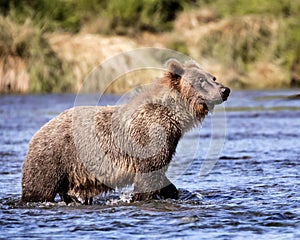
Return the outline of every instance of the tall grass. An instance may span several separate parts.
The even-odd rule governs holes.
[[[154,32],[169,30],[172,28],[172,22],[179,11],[183,10],[184,0],[121,0],[93,0],[89,1],[83,0],[58,0],[54,1],[44,0],[25,0],[21,1],[17,0],[4,1],[0,5],[3,8],[2,13],[13,15],[15,19],[21,22],[29,16],[33,21],[44,29],[52,31],[61,29],[67,31],[78,32],[84,24],[89,24],[95,21],[104,21],[103,28],[98,30],[102,33],[113,34],[113,33],[122,34],[132,34],[136,31],[147,30]]]
[[[240,16],[252,14],[267,15],[271,15],[279,17],[286,17],[295,16],[299,15],[300,7],[300,0],[279,0],[275,1],[271,0],[263,0],[265,1],[257,0],[246,1],[242,0],[229,0],[225,1],[221,0],[198,0],[197,2],[199,6],[204,6],[202,5],[208,6],[214,9],[218,13],[220,17]]]
[[[68,69],[65,69],[61,60],[57,57],[55,52],[51,48],[41,30],[33,26],[32,22],[28,19],[22,24],[18,24],[12,21],[10,17],[5,17],[0,16],[0,26],[1,30],[0,39],[0,57],[2,61],[0,66],[2,75],[0,80],[2,86],[1,91],[6,92],[12,91],[17,92],[25,92],[29,91],[34,92],[51,92],[68,91],[72,90],[72,85],[67,75]]]
[[[105,35],[127,35],[133,41],[145,31],[160,37],[156,39],[165,39],[161,43],[167,47],[190,55],[198,60],[210,61],[223,76],[227,74],[230,85],[242,88],[255,88],[300,86],[300,0],[253,0],[249,1],[239,0],[137,0],[59,0],[55,1],[41,0],[1,0],[0,8],[0,92],[67,92],[77,90],[81,76],[85,74],[87,68],[82,61],[91,63],[95,60],[88,61],[76,58],[76,50],[70,43],[73,59],[67,59],[61,56],[59,48],[54,49],[53,45],[47,37],[49,33],[65,32],[73,34],[88,32]],[[177,16],[183,10],[185,19],[180,26]],[[110,89],[114,92],[118,91],[118,83]],[[75,77],[77,69],[85,69]],[[126,89],[124,82],[120,85],[119,89]],[[173,30],[174,22],[179,26]]]
[[[281,0],[277,1],[267,0],[263,1],[255,0],[250,1],[236,0],[230,0],[226,1],[218,0],[213,1],[209,0],[197,0],[198,5],[210,9],[216,17],[219,24],[201,39],[200,56],[207,58],[212,58],[217,59],[224,67],[233,69],[237,73],[238,78],[246,80],[239,82],[238,86],[243,87],[262,88],[269,87],[273,88],[278,87],[288,87],[291,83],[291,78],[295,85],[300,85],[300,14],[300,0]]]

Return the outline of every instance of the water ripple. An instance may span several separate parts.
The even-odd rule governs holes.
[[[199,157],[191,156],[184,147],[177,152],[176,165],[179,169],[184,162],[192,163],[174,180],[180,191],[180,200],[160,200],[130,203],[127,195],[115,193],[96,199],[95,204],[91,206],[72,205],[66,206],[63,202],[49,203],[36,203],[20,204],[21,180],[21,169],[30,138],[39,127],[58,113],[73,106],[75,95],[13,96],[0,96],[1,103],[0,108],[0,226],[1,238],[14,239],[28,238],[49,239],[59,238],[66,239],[96,239],[100,238],[115,239],[282,239],[300,239],[300,161],[300,147],[299,100],[287,100],[289,96],[297,94],[293,91],[267,92],[242,91],[234,92],[226,104],[227,112],[227,122],[225,146],[219,160],[210,174],[204,177],[197,176],[205,154],[205,149],[199,149]],[[205,123],[202,129],[188,134],[183,145],[191,146],[200,139],[204,143],[209,142],[210,137],[209,124]],[[118,96],[108,96],[107,105],[117,100]]]

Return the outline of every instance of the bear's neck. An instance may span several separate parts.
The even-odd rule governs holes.
[[[179,124],[181,130],[183,134],[188,131],[192,128],[197,126],[201,124],[208,112],[208,110],[206,110],[206,105],[195,105],[194,103],[190,102],[189,102],[180,95],[176,90],[172,90],[171,92],[170,90],[170,97],[169,101],[173,102],[173,105],[172,112],[174,116],[173,118],[175,118]]]
[[[208,113],[208,107],[204,104],[197,104],[193,101],[189,101],[182,96],[177,88],[173,88],[163,83],[159,82],[159,84],[155,84],[151,90],[152,94],[144,98],[143,101],[154,104],[160,105],[166,110],[161,111],[169,122],[177,127],[181,132],[183,134],[188,131],[192,128],[200,124]]]
[[[156,121],[162,121],[172,127],[172,133],[174,130],[174,135],[178,136],[178,131],[182,135],[192,128],[200,124],[208,113],[208,109],[205,104],[197,104],[184,98],[176,88],[173,88],[160,81],[141,92],[127,104],[120,106],[118,110],[120,114],[118,118],[122,117],[118,120],[121,125],[126,123],[132,116],[137,115],[142,119],[142,115],[156,115]],[[139,113],[135,114],[135,112]]]
[[[202,123],[206,115],[208,114],[209,110],[207,106],[204,102],[200,103],[191,99],[186,98],[181,92],[180,84],[176,84],[171,81],[169,77],[164,76],[164,77],[158,80],[158,84],[155,84],[153,88],[155,93],[154,99],[160,101],[163,106],[169,106],[170,111],[172,112],[173,116],[179,124],[182,134]],[[178,83],[177,79],[172,81],[174,81]]]

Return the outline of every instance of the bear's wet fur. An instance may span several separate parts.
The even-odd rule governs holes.
[[[167,69],[162,77],[154,82],[150,88],[137,94],[133,99],[126,104],[118,106],[97,106],[75,107],[65,111],[44,125],[32,138],[22,169],[22,202],[41,202],[48,201],[53,202],[57,194],[68,204],[73,201],[78,201],[84,204],[91,204],[94,196],[133,184],[134,184],[133,201],[167,198],[178,199],[178,191],[165,174],[176,149],[179,140],[185,132],[201,122],[213,106],[227,100],[230,90],[215,81],[214,77],[210,74],[205,72],[193,61],[182,63],[173,58],[166,62]]]

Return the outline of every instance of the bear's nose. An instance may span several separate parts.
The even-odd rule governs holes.
[[[221,89],[222,97],[224,101],[227,100],[228,97],[230,93],[230,89],[226,87],[222,87]]]

